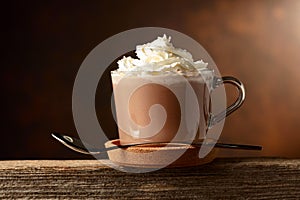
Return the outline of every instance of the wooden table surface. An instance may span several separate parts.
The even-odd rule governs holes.
[[[97,160],[42,160],[0,161],[0,199],[11,198],[32,198],[45,199],[49,198],[70,199],[82,199],[86,198],[107,199],[300,199],[300,159],[258,158],[219,158],[208,164],[196,167],[164,169],[148,173],[140,173],[136,174],[123,172],[107,167]],[[106,159],[102,162],[108,162]]]

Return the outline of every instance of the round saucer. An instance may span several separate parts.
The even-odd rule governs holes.
[[[107,152],[110,160],[114,163],[118,165],[132,167],[149,168],[172,167],[183,167],[200,165],[208,163],[212,161],[216,156],[216,148],[214,148],[203,158],[199,158],[200,147],[185,144],[175,143],[160,143],[158,144],[146,144],[124,148],[118,148]],[[105,143],[106,148],[120,145],[120,139],[112,140]]]

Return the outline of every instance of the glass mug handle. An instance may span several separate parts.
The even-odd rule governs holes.
[[[211,115],[209,119],[209,124],[208,128],[210,128],[221,121],[236,110],[242,105],[245,99],[245,90],[244,86],[241,81],[240,82],[237,78],[229,76],[225,76],[223,77],[214,77],[213,86],[214,89],[221,85],[221,84],[225,84],[227,83],[233,85],[238,89],[239,95],[235,102],[233,103],[229,106],[225,110],[218,114],[214,116],[215,115]]]

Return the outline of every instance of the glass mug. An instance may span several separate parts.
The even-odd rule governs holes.
[[[245,98],[245,90],[243,84],[236,78],[227,76],[222,78],[216,77],[214,71],[210,69],[207,69],[197,72],[178,73],[174,72],[128,72],[124,73],[115,71],[111,72],[115,104],[116,108],[116,118],[118,126],[119,136],[121,145],[140,143],[155,143],[160,142],[164,143],[175,142],[192,142],[203,141],[208,130],[223,119],[241,106]],[[235,102],[228,107],[222,112],[215,115],[212,114],[213,103],[210,96],[216,87],[227,83],[234,85],[239,90],[239,95]]]

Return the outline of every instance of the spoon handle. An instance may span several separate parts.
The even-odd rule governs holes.
[[[238,149],[243,150],[262,150],[262,146],[256,145],[251,145],[239,144],[235,144],[221,143],[217,143],[216,142],[215,147],[222,148]]]

